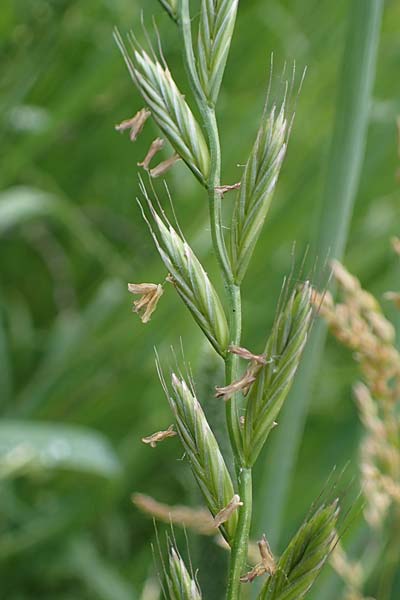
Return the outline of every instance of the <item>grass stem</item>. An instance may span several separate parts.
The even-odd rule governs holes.
[[[238,600],[240,597],[240,589],[241,585],[240,578],[245,571],[247,558],[249,533],[250,529],[252,513],[252,470],[248,468],[241,468],[238,473],[239,487],[239,494],[243,505],[239,510],[239,519],[231,554],[231,569],[230,567],[227,595],[227,600]]]

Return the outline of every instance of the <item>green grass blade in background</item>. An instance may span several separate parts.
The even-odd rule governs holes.
[[[137,596],[131,584],[124,580],[114,567],[107,562],[99,553],[95,545],[89,537],[80,536],[71,540],[66,551],[66,565],[64,565],[71,574],[80,578],[93,596],[98,600],[135,600]]]
[[[62,425],[54,423],[25,422],[21,420],[14,420],[2,419],[0,423],[0,479],[10,477],[17,474],[58,469],[90,473],[110,479],[118,478],[121,474],[121,467],[118,459],[110,444],[104,436],[92,430],[82,427]]]
[[[344,251],[364,157],[372,90],[375,77],[376,60],[384,0],[353,0],[350,5],[347,38],[342,64],[342,70],[333,137],[329,158],[325,190],[322,200],[320,218],[316,237],[317,246],[311,255],[323,263],[327,257],[341,259]],[[269,542],[275,548],[279,540],[289,491],[291,477],[300,445],[313,385],[325,339],[325,329],[317,322],[289,399],[284,408],[280,422],[267,453],[268,461],[258,499],[258,531],[268,531]]]
[[[11,357],[9,350],[7,335],[1,304],[1,295],[0,298],[0,407],[2,408],[8,405],[12,395],[12,380]]]
[[[16,405],[9,408],[7,415],[12,417],[16,415],[25,418],[36,414],[47,402],[51,402],[51,392],[62,377],[71,371],[71,366],[76,363],[77,357],[84,346],[94,345],[96,340],[96,333],[101,326],[120,305],[125,294],[125,288],[118,279],[105,279],[96,291],[91,301],[80,314],[72,313],[61,314],[55,320],[49,333],[43,357],[31,379],[18,396]]]
[[[80,244],[88,253],[93,255],[101,262],[102,266],[115,275],[129,273],[129,268],[122,258],[101,232],[97,230],[85,216],[74,205],[55,195],[38,189],[22,186],[15,186],[0,192],[0,235],[5,233],[9,229],[34,219],[42,220],[46,218],[54,219],[60,222],[78,239]]]

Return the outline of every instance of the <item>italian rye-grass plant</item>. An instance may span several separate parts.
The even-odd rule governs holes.
[[[212,517],[230,550],[226,595],[227,600],[239,600],[245,586],[257,577],[265,578],[258,599],[295,600],[305,597],[335,544],[338,507],[337,501],[322,504],[305,521],[280,557],[275,559],[264,536],[259,544],[261,562],[249,572],[249,536],[252,519],[252,471],[259,454],[276,422],[297,370],[312,322],[312,289],[309,282],[284,286],[273,327],[262,354],[256,354],[240,346],[242,327],[241,287],[271,203],[286,150],[292,119],[287,83],[280,102],[272,102],[268,96],[259,128],[240,183],[233,186],[221,186],[221,149],[215,110],[236,20],[238,0],[202,0],[198,20],[191,21],[189,0],[159,0],[178,28],[189,82],[200,118],[196,118],[189,100],[182,95],[170,72],[158,43],[159,52],[144,49],[131,32],[126,43],[117,31],[115,36],[133,81],[145,104],[143,116],[149,112],[174,151],[174,157],[181,158],[207,192],[212,242],[225,286],[226,298],[220,298],[213,283],[180,230],[170,224],[153,189],[141,180],[141,210],[167,272],[166,283],[172,285],[225,365],[225,381],[217,388],[215,400],[225,411],[230,444],[234,458],[234,471],[232,475],[203,409],[191,377],[176,373],[167,373],[157,359],[158,372],[175,421],[175,426],[193,473]],[[179,600],[202,597],[199,586],[185,566],[175,546],[170,543],[169,560],[165,565],[166,591],[170,598]],[[131,293],[142,295],[133,308],[142,311],[142,321],[148,322],[161,296],[164,284],[140,284],[128,284]],[[174,164],[175,158],[159,169],[150,169],[150,163],[163,143],[156,139],[142,164],[152,177]],[[237,195],[227,222],[223,222],[221,204],[223,193]],[[143,439],[152,446],[175,433],[170,428]]]

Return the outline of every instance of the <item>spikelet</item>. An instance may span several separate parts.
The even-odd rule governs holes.
[[[196,581],[186,568],[186,566],[177,549],[171,544],[169,549],[168,572],[166,572],[166,577],[169,595],[170,600],[201,600],[202,596]]]
[[[244,171],[234,209],[231,232],[231,248],[233,271],[237,283],[241,282],[245,274],[270,206],[282,164],[285,156],[290,125],[286,112],[286,100],[284,100],[279,109],[275,104],[268,114],[265,110],[257,137]]]
[[[159,235],[155,235],[149,223],[150,230],[160,255],[170,274],[168,280],[172,283],[197,322],[218,353],[223,357],[226,353],[229,342],[229,332],[225,313],[217,293],[204,269],[185,239],[175,231],[171,224],[157,214],[142,182],[141,189],[146,199]]]
[[[115,38],[136,87],[149,107],[156,122],[176,151],[193,172],[203,185],[206,182],[210,165],[209,151],[201,129],[185,99],[177,87],[167,67],[163,67],[158,60],[151,58],[146,51],[139,47],[133,36],[129,37],[132,48],[132,55],[129,54],[120,35],[116,31]]]
[[[198,73],[201,85],[207,99],[215,104],[217,99],[229,51],[236,18],[238,4],[238,0],[202,0],[201,13],[199,27],[197,54],[197,63]]]
[[[159,0],[159,1],[171,18],[175,21],[177,20],[177,0]]]
[[[321,506],[302,526],[287,547],[277,564],[275,573],[267,580],[259,596],[259,600],[302,600],[310,589],[330,554],[337,540],[336,528],[339,512],[337,500],[326,506]]]
[[[172,379],[173,394],[168,393],[164,382],[163,385],[176,420],[176,427],[195,477],[211,514],[215,517],[230,503],[235,493],[230,476],[216,439],[210,428],[204,413],[197,399],[184,380],[173,374]],[[233,539],[237,521],[237,511],[234,511],[226,522],[220,525],[220,530],[229,544]]]
[[[293,291],[285,307],[278,316],[266,346],[265,356],[272,358],[260,370],[258,375],[248,394],[247,407],[243,430],[244,452],[248,466],[253,465],[271,430],[276,424],[275,422],[292,384],[306,341],[311,322],[312,311],[311,302],[311,285],[307,282],[298,289]]]

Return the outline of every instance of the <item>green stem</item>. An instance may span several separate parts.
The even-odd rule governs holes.
[[[239,494],[243,505],[239,510],[239,518],[234,541],[231,553],[231,559],[227,595],[227,600],[238,600],[240,597],[240,577],[245,573],[248,549],[248,543],[252,513],[252,471],[248,468],[241,468],[238,473],[239,487]]]
[[[215,110],[211,107],[207,107],[203,114],[205,127],[207,132],[210,150],[210,172],[208,184],[208,188],[210,219],[212,239],[220,267],[228,290],[233,282],[233,276],[229,258],[227,252],[223,234],[222,219],[221,194],[215,190],[220,185],[221,171],[221,154],[218,127],[216,119]]]
[[[210,154],[210,171],[207,184],[212,242],[223,277],[227,291],[229,302],[230,344],[240,345],[242,316],[241,309],[241,295],[240,286],[235,284],[230,260],[227,251],[223,233],[221,195],[217,190],[221,183],[221,151],[219,134],[214,105],[207,100],[198,77],[193,49],[189,5],[189,0],[179,0],[179,21],[185,49],[184,55],[186,68],[192,89],[202,116],[208,139]],[[244,571],[248,548],[248,541],[252,510],[252,478],[250,469],[242,469],[241,436],[237,406],[237,401],[234,397],[226,403],[226,416],[228,431],[238,473],[239,493],[244,505],[240,510],[238,525],[232,550],[229,571],[228,600],[238,599],[240,592],[240,577]],[[226,385],[232,383],[238,376],[238,356],[227,351],[225,361]]]
[[[221,194],[215,190],[220,185],[221,173],[221,152],[219,135],[214,106],[208,103],[198,77],[193,49],[189,5],[188,0],[181,0],[179,6],[179,22],[185,50],[184,54],[186,71],[201,114],[208,139],[210,154],[210,172],[208,176],[207,187],[208,191],[211,231],[213,245],[227,286],[233,281],[233,275],[223,235],[221,209]]]
[[[237,400],[235,394],[231,399],[226,402],[226,418],[228,430],[235,457],[236,465],[243,465],[242,447],[239,417],[237,407]],[[232,345],[240,346],[242,313],[241,308],[241,294],[240,285],[232,284],[228,286],[229,306],[229,320],[231,337],[230,341]],[[226,386],[238,379],[239,357],[232,353],[228,352],[225,360]]]

